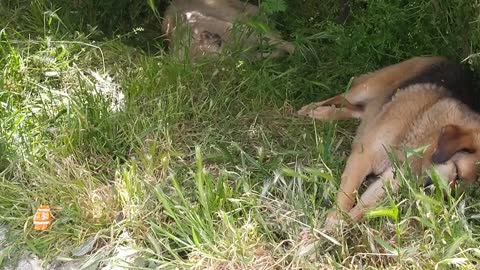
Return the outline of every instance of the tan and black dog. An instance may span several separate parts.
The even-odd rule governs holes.
[[[340,213],[346,213],[354,221],[360,220],[368,209],[376,206],[385,197],[385,188],[387,184],[393,189],[398,189],[399,185],[386,149],[399,153],[401,148],[414,149],[423,146],[427,147],[423,157],[415,157],[408,160],[414,172],[419,175],[435,166],[442,176],[451,183],[461,178],[465,183],[472,184],[477,178],[476,162],[480,161],[480,134],[479,93],[474,89],[471,74],[466,68],[441,57],[417,57],[358,77],[354,81],[351,89],[347,93],[333,97],[324,101],[308,105],[299,110],[298,114],[322,120],[335,120],[357,118],[361,120],[344,170],[336,200],[337,208],[328,215],[325,225],[325,229],[331,229],[338,224],[341,219]],[[378,176],[377,180],[370,185],[363,194],[357,194],[359,187],[368,175]]]

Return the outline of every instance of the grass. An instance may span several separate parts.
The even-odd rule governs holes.
[[[470,0],[404,1],[379,0],[353,3],[351,18],[345,26],[334,22],[337,1],[287,1],[288,13],[276,13],[270,17],[298,48],[295,54],[284,60],[249,62],[240,54],[224,55],[195,65],[162,49],[158,20],[145,1],[36,1],[3,1],[0,10],[0,105],[0,222],[7,230],[5,238],[0,237],[0,266],[12,266],[23,253],[33,253],[51,266],[74,265],[76,269],[92,269],[128,263],[136,269],[258,269],[379,268],[410,269],[477,268],[479,262],[480,226],[476,190],[469,190],[466,195],[445,200],[440,179],[434,193],[426,196],[408,173],[404,174],[401,192],[391,195],[366,221],[349,226],[342,235],[325,236],[318,230],[332,202],[355,127],[355,122],[321,123],[296,117],[293,112],[303,104],[328,97],[345,89],[351,77],[416,55],[444,55],[460,61],[467,58],[475,70],[479,65],[480,41],[479,2]],[[55,219],[48,232],[33,231],[32,219],[38,204],[50,204]],[[312,254],[300,253],[316,238]]]

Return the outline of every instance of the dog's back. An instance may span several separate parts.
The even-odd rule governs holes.
[[[409,86],[416,84],[433,84],[445,88],[451,97],[460,101],[468,106],[472,110],[476,112],[480,112],[480,94],[475,87],[474,79],[474,75],[468,67],[464,65],[456,63],[446,59],[442,59],[442,60],[426,67],[423,71],[417,74],[412,78],[406,80],[400,84],[397,91],[401,91]]]
[[[357,131],[357,139],[368,138],[369,141],[374,140],[381,141],[383,145],[400,145],[406,147],[415,147],[432,143],[432,134],[438,133],[443,126],[454,124],[456,120],[467,118],[468,115],[480,112],[480,96],[474,85],[474,77],[471,71],[463,65],[452,62],[444,58],[438,58],[416,71],[405,74],[392,74],[401,78],[393,84],[392,89],[383,91],[388,94],[381,94],[365,105],[365,115]],[[378,135],[383,133],[384,130],[386,134],[393,134],[391,140]]]

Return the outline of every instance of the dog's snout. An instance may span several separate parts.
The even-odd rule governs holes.
[[[429,193],[431,190],[433,185],[433,181],[431,177],[430,176],[426,176],[428,177],[425,177],[423,185],[424,192]]]

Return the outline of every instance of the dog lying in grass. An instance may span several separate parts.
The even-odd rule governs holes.
[[[199,56],[210,55],[218,53],[224,49],[226,45],[231,45],[236,42],[251,48],[257,49],[261,42],[259,35],[252,33],[240,33],[235,36],[232,30],[236,22],[246,24],[253,17],[258,16],[259,12],[258,7],[251,4],[241,2],[240,0],[173,0],[171,4],[167,9],[165,13],[162,25],[162,30],[166,36],[169,49],[174,48],[181,39],[177,34],[184,34],[178,26],[183,25],[189,26],[189,34],[188,34],[190,45],[190,57],[195,58]],[[270,31],[265,34],[270,46],[274,48],[272,52],[268,53],[257,52],[255,57],[260,58],[266,57],[271,58],[278,58],[293,53],[295,46],[289,42],[282,40],[278,34]]]
[[[455,184],[459,178],[469,185],[477,180],[476,164],[480,159],[480,119],[478,99],[479,94],[474,90],[471,73],[461,65],[453,63],[442,57],[417,57],[358,77],[354,80],[350,91],[323,101],[307,105],[299,110],[298,114],[321,120],[335,120],[356,118],[361,120],[344,170],[336,200],[337,209],[328,214],[325,224],[325,229],[330,230],[337,226],[341,220],[341,213],[345,213],[354,221],[360,220],[368,210],[376,206],[385,197],[385,186],[389,186],[394,190],[399,189],[399,181],[396,177],[394,168],[389,158],[390,151],[403,161],[408,161],[414,173],[418,175],[435,167],[441,176],[451,184]],[[426,149],[422,157],[402,157],[402,148],[415,149],[426,145]],[[377,180],[371,184],[361,196],[357,197],[357,190],[368,175],[378,176]]]

